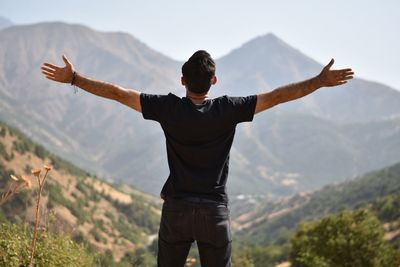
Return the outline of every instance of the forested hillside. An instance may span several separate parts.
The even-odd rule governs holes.
[[[0,207],[0,223],[7,222],[20,225],[25,224],[32,226],[35,219],[34,213],[38,184],[30,172],[34,169],[40,168],[45,164],[52,167],[43,191],[42,208],[42,220],[41,227],[48,228],[52,233],[69,234],[76,242],[85,244],[104,255],[110,261],[119,261],[128,255],[132,255],[138,250],[148,254],[147,246],[152,244],[158,230],[160,211],[160,200],[128,186],[117,186],[101,180],[78,168],[55,155],[50,153],[41,146],[34,143],[19,131],[9,127],[5,123],[0,123],[0,187],[3,195],[13,181],[9,175],[14,175],[19,178],[23,175],[30,178],[32,187],[23,189]]]
[[[246,236],[253,243],[266,245],[275,242],[279,237],[286,236],[302,221],[313,220],[329,214],[336,213],[342,210],[347,209],[353,210],[361,208],[366,208],[374,212],[381,221],[394,229],[400,229],[400,163],[394,165],[381,170],[372,172],[349,181],[340,184],[327,186],[322,189],[312,193],[302,194],[277,202],[271,202],[263,203],[259,209],[237,216],[234,220],[240,235]],[[396,236],[399,236],[399,231]]]
[[[335,252],[347,250],[340,243],[344,240],[354,238],[354,242],[364,242],[366,245],[374,232],[374,238],[381,235],[384,240],[376,241],[386,247],[386,241],[390,244],[384,260],[390,258],[391,253],[396,253],[396,261],[400,260],[400,163],[356,178],[343,183],[327,186],[320,190],[314,192],[301,194],[278,201],[270,201],[264,202],[256,209],[251,210],[244,208],[247,212],[238,213],[234,215],[233,224],[235,231],[235,239],[238,243],[235,256],[237,261],[241,262],[244,266],[274,266],[289,259],[289,254],[297,253],[310,253],[310,243],[325,242],[331,242],[331,248],[321,249],[315,248],[312,253],[318,253],[323,250],[325,254],[330,254],[334,258],[340,258]],[[357,218],[364,218],[354,236],[350,233],[351,225],[346,225],[350,222],[356,223]],[[310,254],[305,266],[321,266],[314,262],[318,257]],[[372,244],[368,245],[372,252],[381,249]],[[365,266],[361,263],[346,262],[352,266]],[[289,266],[287,262],[281,266]],[[332,249],[334,243],[337,247]]]

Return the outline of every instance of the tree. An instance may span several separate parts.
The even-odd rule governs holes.
[[[336,215],[332,215],[321,219],[315,222],[304,223],[300,225],[297,232],[291,241],[292,249],[290,255],[290,260],[293,267],[367,267],[390,266],[399,266],[400,262],[400,257],[399,252],[394,250],[383,238],[384,234],[384,230],[378,219],[371,213],[366,210],[359,210],[354,212],[344,211]]]

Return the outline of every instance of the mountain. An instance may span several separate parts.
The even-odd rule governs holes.
[[[13,22],[12,22],[6,18],[2,17],[0,17],[0,30],[4,28],[5,28],[9,27],[13,25]]]
[[[246,130],[238,133],[237,139],[242,141],[236,143],[236,149],[252,160],[243,165],[246,170],[258,171],[264,179],[270,182],[270,186],[274,186],[274,192],[280,192],[284,195],[285,190],[294,190],[294,192],[302,192],[318,188],[327,184],[351,177],[388,165],[396,163],[400,157],[400,128],[400,117],[372,122],[363,122],[343,125],[318,117],[302,113],[286,112],[278,110],[272,111],[255,119],[252,126],[246,125]]]
[[[146,248],[154,239],[158,231],[161,204],[159,199],[139,191],[133,187],[114,185],[101,180],[53,154],[33,142],[19,131],[0,122],[0,186],[2,190],[1,196],[11,183],[10,174],[18,176],[25,175],[31,179],[32,188],[24,188],[7,202],[0,206],[0,222],[25,223],[34,225],[35,213],[37,182],[31,174],[32,169],[42,168],[45,163],[53,167],[46,181],[43,191],[41,205],[42,214],[41,227],[49,228],[52,232],[70,234],[76,242],[85,242],[96,250],[103,253],[109,250],[114,260],[118,261],[127,253],[131,253],[139,248]]]
[[[310,58],[281,40],[273,34],[268,34],[251,40],[217,61],[219,70],[218,75],[220,75],[219,85],[216,89],[223,94],[243,95],[252,92],[259,92],[268,91],[283,85],[307,79],[316,75],[322,70],[323,65]],[[297,101],[285,104],[281,109],[293,112],[310,114],[340,123],[365,122],[377,120],[399,114],[400,95],[397,90],[378,83],[370,82],[356,78],[347,85],[334,88],[325,88]]]
[[[181,63],[157,52],[126,33],[99,32],[81,25],[54,22],[9,27],[0,31],[0,118],[24,131],[29,137],[72,162],[104,177],[133,184],[142,190],[157,195],[168,175],[167,162],[163,133],[157,123],[144,121],[139,113],[111,101],[95,97],[80,90],[75,95],[71,86],[52,83],[43,78],[39,69],[42,62],[47,61],[61,64],[61,54],[66,54],[75,65],[76,69],[83,74],[152,93],[173,93],[181,95],[185,92],[179,82]],[[230,179],[228,185],[229,193],[236,195],[243,194],[275,196],[285,196],[312,189],[397,162],[400,157],[400,130],[398,126],[400,111],[400,92],[380,84],[356,79],[342,88],[323,89],[301,100],[280,106],[257,116],[252,124],[246,123],[238,126],[236,138],[232,149]],[[322,66],[273,35],[268,34],[250,41],[226,56],[217,60],[219,85],[212,89],[212,94],[254,94],[260,91],[269,90],[281,84],[302,80],[318,73]]]
[[[75,96],[71,88],[50,83],[41,76],[40,67],[43,61],[60,62],[60,54],[65,53],[75,65],[78,70],[90,76],[100,76],[105,80],[117,82],[128,87],[145,88],[153,92],[178,86],[172,77],[176,77],[177,63],[149,48],[131,36],[123,33],[100,33],[83,26],[58,23],[45,23],[36,25],[12,27],[1,31],[0,64],[0,92],[1,118],[25,131],[31,137],[72,161],[93,170],[103,172],[116,160],[128,152],[131,156],[124,159],[134,163],[135,155],[141,150],[147,150],[143,147],[137,148],[137,143],[143,144],[150,143],[148,139],[156,130],[155,126],[146,127],[142,132],[143,122],[140,114],[109,101],[97,99],[81,91]],[[125,162],[127,168],[133,163]],[[116,171],[108,170],[108,174]],[[137,166],[147,165],[141,163]]]
[[[255,90],[258,92],[269,90],[284,84],[307,79],[319,73],[321,69],[321,65],[290,46],[271,33],[253,39],[239,47],[217,61],[217,65],[219,69],[218,74],[221,78],[219,82],[220,88],[223,94],[236,95],[243,95]]]
[[[344,209],[348,209],[352,210],[362,208],[368,209],[375,213],[384,225],[387,231],[386,238],[392,240],[400,240],[400,231],[398,222],[400,218],[400,162],[391,166],[375,171],[366,174],[349,181],[334,185],[329,185],[321,189],[311,193],[301,194],[275,202],[265,202],[256,209],[239,214],[236,214],[233,220],[233,226],[238,232],[239,239],[243,238],[250,243],[262,245],[269,245],[275,242],[280,238],[284,239],[291,235],[300,222],[314,220],[330,214],[337,213]]]

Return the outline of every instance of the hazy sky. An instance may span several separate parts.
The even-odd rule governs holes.
[[[223,56],[253,38],[271,32],[307,55],[324,64],[332,57],[336,58],[337,67],[353,67],[358,77],[381,82],[400,90],[400,0],[370,0],[338,0],[332,1],[314,0],[292,1],[286,0],[273,1],[263,0],[249,1],[229,0],[204,0],[198,1],[182,0],[148,1],[126,0],[70,0],[66,1],[46,0],[0,0],[0,15],[18,24],[34,23],[44,21],[61,21],[84,24],[98,30],[128,32],[151,47],[175,59],[182,60],[187,59],[196,49],[206,49],[216,58]]]

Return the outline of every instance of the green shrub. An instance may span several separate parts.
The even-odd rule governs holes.
[[[124,217],[120,216],[118,219],[118,221],[114,222],[113,226],[114,226],[116,230],[120,232],[121,236],[134,243],[138,243],[142,241],[142,237],[140,234],[140,229],[136,226],[128,223]]]
[[[377,215],[379,219],[385,222],[389,222],[395,220],[400,217],[400,195],[396,194],[391,194],[393,195],[388,195],[381,198],[380,198],[373,203],[373,210],[376,211]]]
[[[42,159],[45,159],[46,155],[47,157],[49,153],[47,152],[43,146],[37,145],[36,145],[34,149],[34,154],[38,157]]]
[[[57,235],[46,232],[41,232],[37,242],[35,256],[34,258],[35,266],[76,266],[78,267],[93,266],[93,261],[94,255],[90,255],[82,245],[79,245],[73,242],[69,236],[65,235]],[[27,225],[5,224],[0,224],[0,266],[7,266],[11,267],[16,266],[28,266],[30,255],[30,247],[32,236],[32,234]]]
[[[94,238],[97,242],[102,242],[106,241],[104,239],[97,230],[96,226],[95,228],[94,226],[90,231],[90,233]]]
[[[24,169],[24,173],[27,175],[30,175],[32,170],[33,170],[32,166],[31,166],[28,164],[26,164]]]
[[[384,233],[383,227],[375,216],[367,210],[360,210],[354,212],[344,211],[338,214],[325,217],[315,222],[307,223],[303,223],[294,237],[291,242],[292,246],[292,250],[290,254],[290,258],[293,267],[329,267],[333,266],[350,267],[367,267],[400,266],[400,254],[396,251],[383,239]]]
[[[119,201],[113,201],[113,205],[118,211],[126,216],[129,221],[134,222],[139,226],[143,228],[146,233],[154,233],[158,231],[159,223],[159,219],[160,221],[159,215],[154,212],[151,207],[145,204],[137,198],[131,203],[127,204],[118,202]]]
[[[46,185],[49,197],[49,201],[48,206],[51,205],[50,206],[54,207],[54,203],[57,203],[68,208],[75,217],[77,217],[78,221],[79,224],[83,223],[86,221],[90,221],[90,214],[89,214],[83,209],[86,204],[85,200],[79,198],[74,202],[71,201],[64,197],[60,187],[50,183],[46,184]]]
[[[157,265],[155,255],[148,250],[144,248],[138,248],[133,252],[129,252],[125,254],[121,261],[122,263],[126,263],[129,264],[128,266],[152,267]]]
[[[23,141],[25,140],[17,139],[19,140],[14,140],[13,143],[12,150],[15,151],[19,152],[20,154],[24,154],[31,151],[31,149],[30,145],[26,142]]]
[[[4,143],[0,143],[0,155],[7,161],[9,161],[13,159],[13,153],[12,153],[9,155],[6,150],[4,145],[2,144]]]
[[[0,134],[0,136],[5,137],[6,133],[6,129],[3,125],[3,127],[1,127]]]

